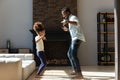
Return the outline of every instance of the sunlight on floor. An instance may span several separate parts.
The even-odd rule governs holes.
[[[92,72],[88,71],[84,71],[82,72],[83,74],[86,79],[86,80],[90,79],[88,80],[114,80],[115,74],[112,72],[107,73],[109,72],[94,72],[90,71]],[[70,79],[65,79],[66,76],[66,78],[69,77],[73,77],[71,76],[67,73],[66,72],[65,70],[49,70],[45,71],[44,75],[47,76],[40,80],[45,80],[48,78],[53,77],[51,78],[55,79],[59,78],[59,80],[61,76],[64,77],[65,80],[72,80]],[[45,78],[46,79],[44,79],[44,78]],[[61,77],[61,79],[62,79],[62,78]],[[49,80],[50,80],[50,79],[49,78]]]
[[[89,66],[85,67],[85,65],[82,69],[82,72],[85,79],[83,80],[115,80],[115,76],[114,67],[108,67],[110,66],[106,67],[102,68],[104,67],[87,67]],[[32,80],[81,80],[79,79],[73,79],[74,76],[68,75],[70,74],[72,70],[71,67],[47,67],[45,71],[46,72],[44,72],[42,77],[37,79],[33,78],[35,79],[29,79]],[[35,71],[34,75],[36,73]]]
[[[57,75],[55,76],[60,75],[66,75],[68,74],[64,71],[66,70],[48,70],[43,74],[46,75]],[[52,73],[51,74],[51,72],[52,72]]]
[[[96,76],[102,76],[100,77],[104,76],[108,76],[113,77],[116,75],[112,72],[107,73],[109,72],[86,72],[88,71],[84,72],[86,71],[81,72],[85,75],[89,76],[93,75]]]
[[[84,71],[82,72],[84,76],[84,77],[89,78],[91,78],[91,80],[114,80],[115,76],[115,73],[113,72],[90,72]]]
[[[72,80],[67,78],[69,78],[69,76],[66,72],[65,70],[46,70],[44,73],[45,76],[42,78],[40,79],[43,80]]]

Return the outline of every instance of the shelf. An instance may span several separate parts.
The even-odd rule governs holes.
[[[97,42],[100,44],[114,44],[114,42],[112,41],[110,42]]]
[[[98,24],[114,24],[114,22],[98,22]]]
[[[114,13],[112,12],[98,12],[97,17],[97,33],[98,43],[97,41],[98,51],[97,53],[98,57],[98,65],[114,65],[114,60],[115,54],[114,50],[115,52],[114,43],[115,43],[114,40],[114,34],[115,36],[114,29]]]
[[[98,14],[104,15],[105,14],[110,15],[114,15],[114,13],[112,12],[99,12]]]
[[[97,52],[100,54],[113,54],[114,56],[115,52]]]
[[[101,34],[114,34],[114,32],[98,32]]]
[[[104,64],[114,65],[116,63],[114,62],[98,62],[101,64],[106,65]]]

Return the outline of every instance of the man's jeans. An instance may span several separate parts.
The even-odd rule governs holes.
[[[79,47],[82,41],[77,39],[77,40],[72,41],[67,54],[70,61],[72,67],[75,71],[76,72],[81,72],[80,63],[79,62],[78,55],[77,55]]]

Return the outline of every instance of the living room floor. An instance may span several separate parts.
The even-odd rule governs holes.
[[[85,79],[81,79],[84,80],[115,80],[115,71],[114,66],[81,66],[83,75]],[[57,67],[48,67],[50,66],[46,67],[45,72],[44,71],[43,76],[40,77],[42,78],[34,78],[37,70],[37,68],[31,76],[30,76],[28,80],[82,80],[80,79],[73,79],[74,76],[70,76],[69,74],[70,74],[72,70],[71,67],[67,66],[65,66],[59,67],[61,66]]]

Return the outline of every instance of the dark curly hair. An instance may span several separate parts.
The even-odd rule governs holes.
[[[45,30],[44,26],[43,26],[42,22],[38,22],[40,21],[36,22],[35,22],[33,26],[33,30],[38,33],[41,31]]]

